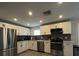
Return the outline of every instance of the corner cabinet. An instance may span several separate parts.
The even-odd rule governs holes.
[[[28,41],[20,41],[18,42],[17,43],[17,53],[20,53],[24,51],[28,50]]]
[[[17,26],[17,35],[30,35],[30,29],[29,28],[25,28],[23,27]]]

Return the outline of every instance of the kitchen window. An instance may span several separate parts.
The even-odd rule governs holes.
[[[34,35],[40,35],[40,30],[34,30]]]

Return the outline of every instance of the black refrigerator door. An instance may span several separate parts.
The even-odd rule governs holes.
[[[3,48],[3,28],[0,28],[0,56],[4,55],[3,54],[2,50]]]

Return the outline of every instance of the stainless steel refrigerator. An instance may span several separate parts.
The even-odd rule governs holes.
[[[14,29],[4,28],[0,28],[0,56],[15,56],[17,53],[17,45],[16,34],[16,30]]]

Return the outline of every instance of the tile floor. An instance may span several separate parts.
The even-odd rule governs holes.
[[[51,54],[39,52],[30,50],[27,51],[21,54],[18,55],[20,56],[51,56]]]

